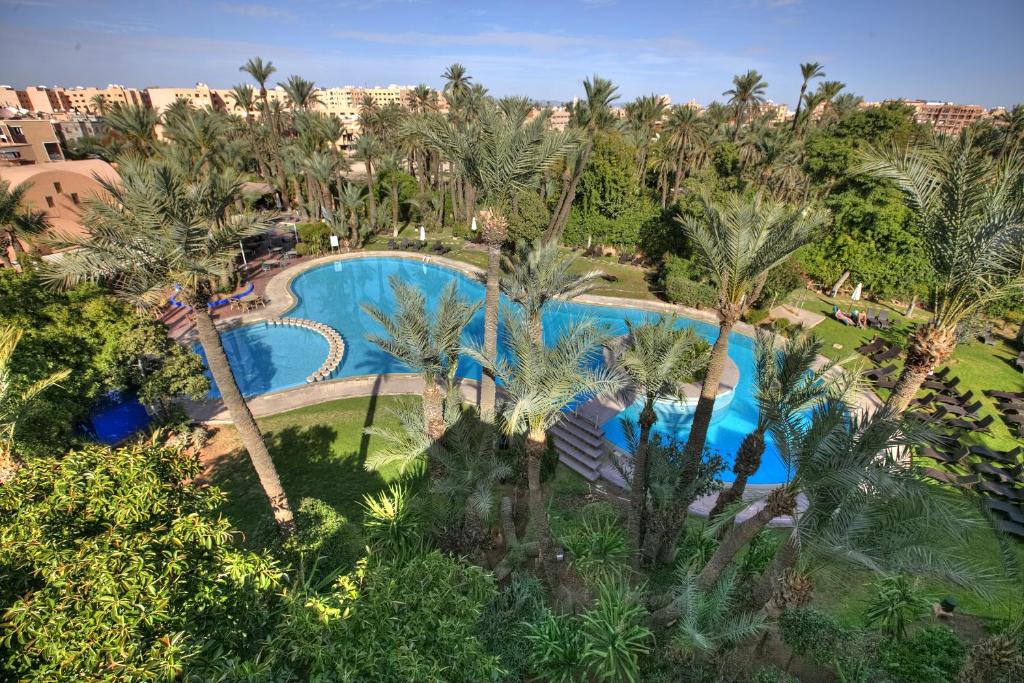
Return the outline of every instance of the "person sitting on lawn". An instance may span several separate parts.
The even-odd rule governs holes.
[[[858,327],[864,328],[868,328],[868,317],[866,311],[859,311],[856,316],[857,322]]]
[[[852,318],[843,311],[837,306],[834,306],[833,313],[835,317],[838,321],[842,322],[847,325],[853,326],[857,325]]]

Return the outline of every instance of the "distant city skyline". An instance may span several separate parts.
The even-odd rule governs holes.
[[[19,88],[31,85],[98,86],[114,83],[137,88],[190,86],[199,81],[221,89],[249,79],[237,67],[256,54],[278,66],[273,83],[295,72],[325,87],[424,83],[439,89],[442,71],[452,62],[464,63],[470,75],[496,95],[523,94],[538,100],[567,101],[580,94],[583,77],[598,74],[618,84],[621,104],[644,93],[668,94],[674,102],[722,100],[733,75],[757,68],[769,83],[768,98],[794,107],[800,83],[799,62],[822,61],[829,79],[844,81],[848,91],[872,101],[901,98],[949,101],[993,107],[1024,102],[1024,53],[1017,48],[1019,26],[1024,25],[1024,4],[1018,0],[899,2],[872,0],[850,3],[803,0],[727,0],[716,3],[659,3],[618,0],[567,0],[561,3],[436,3],[413,0],[317,0],[154,4],[113,0],[93,4],[58,0],[0,0],[6,30],[0,48],[0,83]]]

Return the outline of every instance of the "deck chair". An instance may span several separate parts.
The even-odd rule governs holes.
[[[883,349],[885,342],[881,337],[875,336],[873,340],[856,348],[857,353],[868,356]],[[869,325],[870,323],[870,316],[869,318]]]

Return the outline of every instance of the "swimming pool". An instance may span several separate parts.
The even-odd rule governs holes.
[[[456,271],[438,265],[410,259],[371,257],[336,261],[306,271],[290,282],[296,303],[285,315],[324,323],[339,331],[345,342],[345,357],[332,379],[409,371],[406,367],[365,339],[368,334],[381,334],[381,327],[361,309],[361,303],[371,303],[387,312],[396,305],[388,281],[393,274],[427,292],[428,308],[436,306],[435,295],[454,280],[461,295],[472,300],[484,299],[484,285]],[[318,334],[300,328],[269,326],[259,322],[222,333],[223,343],[243,394],[249,397],[303,385],[307,377],[318,368],[328,354],[327,342]],[[709,432],[708,445],[730,463],[743,437],[755,427],[758,408],[752,399],[754,375],[753,339],[735,333],[730,336],[730,356],[739,369],[739,379],[731,402],[717,410]],[[557,302],[550,305],[544,315],[545,336],[550,342],[573,321],[586,316],[608,326],[613,334],[626,334],[626,320],[636,323],[658,318],[658,314],[633,308],[591,305],[575,302]],[[693,408],[668,402],[658,405],[659,420],[654,431],[685,441]],[[749,482],[769,484],[786,480],[785,469],[774,447],[769,445],[760,468]],[[619,418],[625,416],[635,420],[639,408],[631,406],[604,425],[608,439],[623,448],[625,444]],[[466,343],[483,338],[483,312],[482,308],[465,329],[463,338]],[[717,335],[717,326],[683,318],[681,322],[712,342]],[[481,372],[478,364],[464,357],[459,362],[458,376],[479,380]],[[732,479],[731,470],[723,475],[726,482]]]

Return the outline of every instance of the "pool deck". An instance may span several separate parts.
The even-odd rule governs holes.
[[[354,259],[380,257],[398,258],[444,266],[481,282],[485,271],[472,265],[439,256],[397,251],[360,251],[293,260],[292,265],[275,272],[257,272],[253,278],[255,292],[267,300],[267,307],[246,313],[223,312],[214,316],[217,327],[223,331],[284,316],[297,302],[290,285],[293,280],[306,271],[331,263]],[[324,381],[261,395],[247,400],[254,417],[260,418],[330,401],[374,395],[417,395],[422,392],[423,382],[418,375],[406,373],[362,376]],[[714,313],[658,301],[582,295],[573,300],[580,303],[620,308],[624,307],[689,318],[718,326],[718,319]],[[629,405],[632,397],[624,393],[614,396],[594,399],[577,408],[577,412],[602,424]],[[215,424],[231,423],[230,417],[222,402],[214,399],[200,402],[185,401],[183,405],[191,418],[197,421]],[[183,341],[194,339],[194,328],[181,309],[166,313],[172,336]],[[730,359],[723,374],[720,395],[732,390],[739,381],[739,370]],[[858,395],[856,402],[859,409],[869,413],[881,406],[881,402],[872,392],[865,390]],[[476,403],[479,396],[479,384],[473,380],[462,380],[459,388],[465,400]],[[714,504],[717,493],[697,500],[691,507],[691,512],[706,517]],[[744,499],[762,499],[774,487],[770,485],[748,485]],[[736,324],[734,331],[748,337],[754,336],[755,328],[743,322]],[[741,521],[755,513],[764,503],[756,501],[736,518]],[[696,398],[700,385],[694,384],[686,386],[685,395],[691,400]],[[773,519],[772,526],[793,526],[791,517]],[[820,355],[819,366],[829,362]]]

